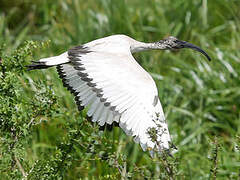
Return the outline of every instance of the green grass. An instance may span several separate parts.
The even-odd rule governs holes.
[[[240,1],[235,0],[197,1],[190,1],[180,0],[176,1],[166,0],[161,1],[115,0],[89,1],[77,0],[47,1],[15,0],[10,1],[4,0],[0,2],[0,56],[2,60],[0,66],[0,179],[22,179],[26,175],[25,179],[117,179],[121,178],[144,179],[170,179],[169,175],[175,179],[240,179],[240,174],[240,42]],[[207,51],[212,58],[210,63],[200,54],[190,50],[183,50],[174,52],[162,51],[145,52],[134,55],[145,69],[152,74],[159,90],[159,94],[168,123],[174,144],[178,147],[178,151],[173,158],[168,157],[166,161],[163,157],[152,158],[118,128],[114,128],[113,131],[99,131],[98,126],[86,120],[86,111],[78,112],[72,96],[63,86],[54,68],[29,72],[24,68],[31,60],[58,54],[65,51],[69,48],[101,37],[119,33],[128,35],[138,40],[149,42],[159,40],[169,35],[176,36],[180,39],[194,43]],[[167,166],[173,171],[170,175],[166,170]]]

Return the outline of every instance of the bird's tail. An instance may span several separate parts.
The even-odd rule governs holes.
[[[26,66],[30,72],[30,70],[40,69],[44,69],[54,66],[67,63],[69,62],[68,55],[68,53],[66,52],[62,54],[61,55],[47,58],[40,59],[39,61],[32,61],[32,64]]]
[[[29,69],[27,69],[28,71],[38,69],[45,69],[53,66],[46,65],[44,62],[36,61],[32,61],[31,60],[32,64],[25,66]]]

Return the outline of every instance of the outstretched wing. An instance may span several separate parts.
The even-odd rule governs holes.
[[[87,47],[79,46],[68,51],[69,64],[63,64],[58,66],[58,71],[64,83],[73,94],[80,110],[85,107],[89,107],[87,115],[92,117],[92,121],[97,122],[101,127],[106,123],[111,125],[114,121],[119,123],[120,127],[124,130],[126,134],[133,136],[135,141],[140,143],[143,150],[156,148],[160,151],[169,148],[170,137],[167,125],[165,121],[164,114],[158,96],[156,85],[152,78],[135,60],[129,50],[125,53],[118,54],[116,53],[94,51]]]

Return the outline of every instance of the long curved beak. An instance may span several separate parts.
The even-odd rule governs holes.
[[[182,41],[178,40],[177,43],[178,43],[180,48],[190,48],[199,52],[206,56],[206,57],[210,62],[211,60],[211,59],[209,55],[203,50],[199,47],[195,45],[185,41]]]

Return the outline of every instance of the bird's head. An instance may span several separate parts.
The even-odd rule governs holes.
[[[190,48],[195,50],[201,53],[206,56],[209,61],[211,60],[211,59],[207,53],[203,50],[197,46],[185,41],[182,41],[176,38],[177,37],[170,36],[169,37],[162,40],[157,43],[161,43],[165,48],[170,50],[186,48]]]

